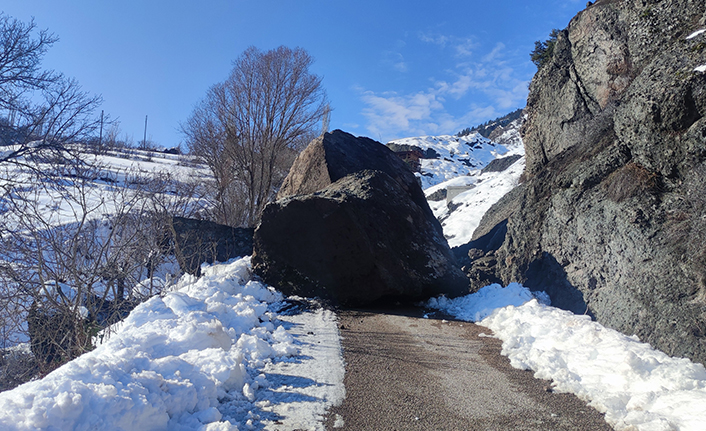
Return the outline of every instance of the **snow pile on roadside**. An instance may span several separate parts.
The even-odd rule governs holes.
[[[286,329],[295,324],[279,321],[273,311],[283,296],[271,288],[250,279],[250,259],[244,258],[224,265],[204,266],[201,279],[185,275],[165,297],[155,297],[140,305],[113,332],[109,339],[94,350],[61,367],[46,377],[0,394],[0,428],[7,430],[40,429],[141,429],[250,429],[265,420],[259,412],[269,407],[256,402],[272,395],[264,392],[278,391],[278,387],[263,371],[279,363],[307,361],[318,354]],[[322,328],[336,332],[335,317],[321,315],[313,320]],[[336,353],[337,331],[325,359],[340,362],[340,347]],[[300,401],[302,396],[292,392],[288,401]],[[338,376],[334,375],[326,385],[335,386]],[[328,394],[312,398],[323,402]],[[309,386],[318,387],[320,383],[312,380]],[[300,323],[300,327],[310,332],[307,325]],[[306,356],[293,358],[302,351]],[[279,391],[286,395],[287,387]]]
[[[706,419],[706,368],[683,358],[672,358],[644,343],[594,322],[587,316],[576,315],[538,302],[527,289],[515,284],[501,290],[497,285],[485,287],[475,294],[451,300],[442,297],[429,301],[426,306],[440,309],[463,320],[474,321],[493,330],[495,336],[503,341],[502,354],[509,357],[514,368],[533,369],[537,378],[553,380],[552,386],[556,391],[574,393],[605,414],[606,421],[617,430],[702,430]],[[517,307],[520,299],[528,301]],[[495,306],[495,311],[483,318]]]
[[[536,298],[540,300],[544,303],[549,304],[549,297],[543,292],[531,292],[519,283],[511,283],[505,288],[498,284],[492,284],[482,288],[478,292],[458,298],[450,299],[444,296],[430,299],[425,305],[430,308],[440,310],[461,320],[472,322],[477,322],[487,317],[497,309],[510,305],[519,306],[531,300]]]

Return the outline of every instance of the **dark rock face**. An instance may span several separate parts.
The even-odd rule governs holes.
[[[195,275],[200,275],[200,264],[205,263],[224,262],[232,258],[251,255],[253,250],[253,228],[234,228],[207,221],[178,217],[174,217],[172,221],[173,229],[170,236],[173,238],[175,253],[182,271]]]
[[[486,234],[494,224],[507,219],[507,232],[502,246],[493,252],[496,259],[495,274],[505,282],[518,281],[535,290],[547,290],[555,304],[575,312],[592,314],[599,322],[628,334],[633,334],[668,353],[706,362],[706,228],[706,191],[702,185],[706,174],[706,74],[693,70],[706,62],[706,34],[687,40],[687,36],[706,25],[706,4],[701,0],[629,1],[598,1],[576,16],[558,38],[552,60],[538,71],[531,85],[523,134],[528,163],[523,185],[498,203],[503,209],[492,213],[480,226]]]
[[[437,190],[433,193],[427,196],[427,200],[430,201],[439,201],[446,200],[447,196],[447,190],[445,189],[440,189],[438,190]]]
[[[519,155],[510,155],[510,156],[499,158],[493,160],[481,170],[481,173],[494,172],[502,172],[509,168],[513,164],[523,156]]]
[[[321,297],[342,305],[360,305],[370,303],[382,298],[417,300],[444,293],[450,296],[457,296],[468,292],[468,281],[457,267],[436,219],[428,216],[428,207],[422,208],[411,199],[403,184],[381,171],[366,170],[346,176],[318,192],[312,194],[292,196],[270,204],[266,208],[254,238],[253,269],[268,283],[278,287],[284,294]]]

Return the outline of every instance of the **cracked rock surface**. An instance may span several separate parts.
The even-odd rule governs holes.
[[[667,353],[706,363],[706,236],[706,190],[703,186],[706,173],[706,73],[699,72],[697,67],[706,63],[706,33],[687,38],[706,25],[706,5],[703,1],[681,0],[648,1],[638,0],[600,0],[578,14],[558,37],[552,59],[538,71],[530,86],[526,120],[522,131],[528,160],[523,184],[498,202],[481,223],[473,239],[478,239],[499,223],[507,222],[507,232],[501,246],[489,251],[496,263],[490,270],[505,283],[520,281],[531,289],[548,291],[554,305],[596,318],[601,323],[630,335],[634,334]]]

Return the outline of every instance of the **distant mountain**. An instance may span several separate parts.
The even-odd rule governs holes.
[[[446,237],[452,247],[460,246],[469,242],[484,213],[496,202],[517,185],[524,168],[524,148],[519,131],[525,116],[521,116],[496,128],[491,132],[492,140],[485,137],[478,133],[462,136],[445,135],[408,138],[392,141],[386,145],[396,152],[417,151],[421,156],[418,175],[432,210],[441,223]]]
[[[474,133],[478,133],[482,136],[493,140],[492,134],[496,129],[506,127],[511,123],[519,119],[523,119],[523,113],[524,109],[520,108],[510,113],[472,128],[467,128],[458,133],[457,136],[466,136]]]

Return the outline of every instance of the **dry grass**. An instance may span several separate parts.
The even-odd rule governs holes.
[[[660,182],[659,176],[636,163],[630,162],[621,168],[611,173],[605,181],[606,191],[608,198],[615,202],[621,202],[636,195],[646,193],[654,193],[658,191]]]

